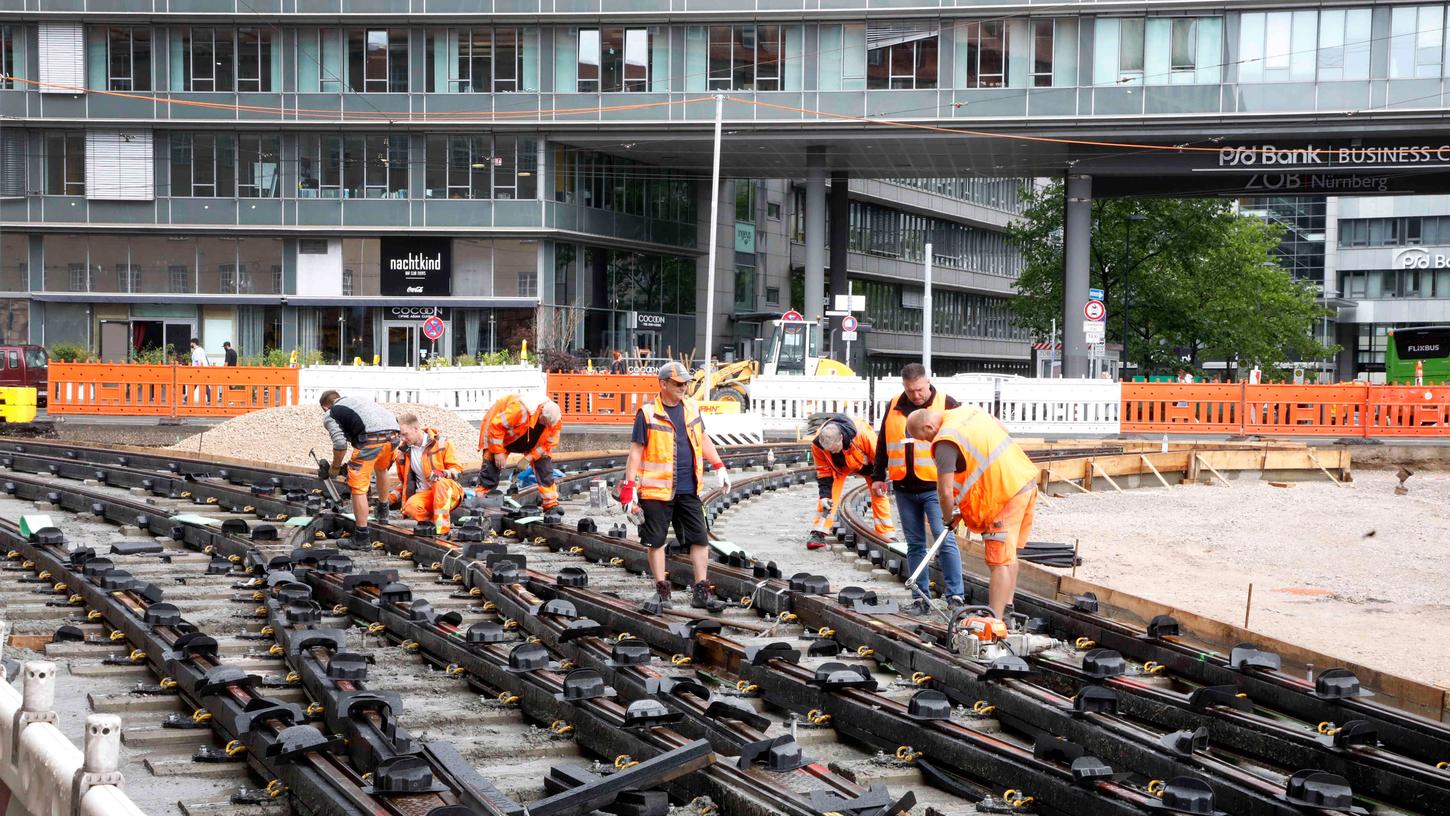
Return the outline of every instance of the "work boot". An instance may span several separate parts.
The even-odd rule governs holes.
[[[933,608],[929,601],[919,598],[901,608],[902,613],[913,616],[921,617],[930,616],[933,612]]]
[[[829,546],[829,544],[824,533],[820,531],[812,531],[809,536],[805,546],[809,550],[817,550],[825,548]]]
[[[372,539],[371,536],[370,528],[364,527],[362,528],[356,528],[350,538],[343,540],[342,548],[352,550],[364,550],[370,548]]]
[[[672,585],[667,581],[656,581],[656,594],[655,602],[663,609],[668,609],[672,608]]]
[[[380,522],[386,522],[389,517],[389,505],[384,500],[380,500],[375,503],[373,510],[373,518]]]
[[[691,597],[691,607],[699,609],[709,609],[713,598],[706,582],[702,581],[694,584],[692,588]]]
[[[435,533],[437,537],[446,537],[451,531],[451,519],[449,514],[435,514],[434,521]]]
[[[966,599],[960,595],[951,595],[946,598],[949,613],[954,614],[966,606]]]

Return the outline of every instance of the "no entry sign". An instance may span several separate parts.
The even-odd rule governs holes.
[[[1088,300],[1084,305],[1083,312],[1086,319],[1093,321],[1100,321],[1105,319],[1106,313],[1106,309],[1104,303],[1099,300]]]
[[[425,320],[422,325],[422,331],[424,336],[431,341],[436,341],[442,337],[446,330],[446,325],[442,319],[435,315]]]

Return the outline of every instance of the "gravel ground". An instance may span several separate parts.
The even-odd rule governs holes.
[[[1339,487],[1327,482],[1303,482],[1281,489],[1261,481],[1235,481],[1233,487],[1199,485],[1074,495],[1039,502],[1032,538],[1039,541],[1078,542],[1083,562],[1077,577],[1217,619],[1242,625],[1249,584],[1254,586],[1249,629],[1422,682],[1450,685],[1450,597],[1445,580],[1450,573],[1450,473],[1418,473],[1408,481],[1409,496],[1394,496],[1395,477],[1387,471],[1356,471],[1354,483]]]
[[[172,450],[198,452],[280,464],[306,467],[315,463],[306,456],[310,449],[327,456],[332,443],[322,425],[322,410],[315,406],[297,406],[259,411],[233,418],[168,447]],[[477,447],[478,430],[454,412],[440,407],[412,404],[384,404],[396,414],[411,412],[417,414],[424,426],[436,428],[454,443],[460,463],[466,466],[480,462]]]

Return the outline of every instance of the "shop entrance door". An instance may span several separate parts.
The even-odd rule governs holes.
[[[388,366],[417,366],[419,359],[419,341],[420,333],[416,323],[400,323],[384,322],[386,340],[384,364]]]

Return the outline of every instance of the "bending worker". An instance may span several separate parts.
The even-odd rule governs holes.
[[[931,542],[942,535],[943,528],[943,509],[938,500],[936,468],[932,456],[928,437],[914,437],[907,432],[906,421],[911,412],[924,408],[943,411],[960,407],[958,400],[936,391],[922,364],[912,363],[902,368],[903,392],[891,402],[882,421],[871,489],[874,496],[886,496],[888,478],[895,491],[898,515],[901,519],[907,545],[907,575],[913,574],[925,558]],[[945,578],[948,605],[965,605],[965,590],[959,551],[954,540],[949,536],[938,550],[939,565]],[[921,614],[929,613],[929,573],[924,569],[918,579],[918,595],[912,611]]]
[[[817,516],[806,547],[812,551],[827,546],[827,535],[832,531],[846,478],[856,473],[866,478],[869,488],[873,483],[872,471],[875,459],[876,434],[866,423],[852,420],[844,414],[835,414],[827,418],[816,434],[811,449],[816,469],[819,494]],[[872,494],[872,508],[876,533],[890,537],[895,531],[886,497]]]
[[[438,536],[447,536],[451,529],[451,511],[461,503],[465,493],[458,480],[461,470],[453,443],[433,428],[422,428],[416,415],[407,412],[398,418],[402,444],[395,458],[399,486],[389,493],[389,501],[399,503],[403,516],[416,521],[433,521]]]
[[[479,450],[484,453],[480,485],[488,491],[497,489],[510,454],[520,454],[533,468],[537,483],[541,509],[546,511],[555,508],[559,502],[551,454],[558,443],[562,426],[560,407],[552,400],[532,401],[518,394],[509,394],[496,401],[485,417],[480,429]]]
[[[942,507],[950,509],[947,525],[954,530],[959,523],[984,537],[986,563],[990,576],[988,604],[1000,620],[1013,599],[1020,565],[1016,551],[1026,547],[1037,499],[1036,482],[1039,471],[997,418],[973,406],[944,412],[930,408],[913,413],[907,423],[908,432],[916,439],[932,439],[932,449],[938,475],[938,497]]]
[[[375,474],[379,501],[378,518],[383,521],[388,513],[384,499],[389,493],[388,468],[392,467],[395,447],[399,440],[399,424],[393,414],[371,400],[351,396],[343,397],[334,389],[321,394],[319,402],[325,413],[323,423],[331,438],[333,449],[331,472],[335,475],[341,472],[342,463],[350,443],[354,452],[347,464],[346,482],[350,490],[354,516],[353,545],[361,547],[370,543],[368,492],[372,479]]]
[[[689,548],[693,569],[691,606],[708,609],[711,596],[706,581],[709,552],[708,533],[700,496],[703,491],[703,462],[710,461],[722,490],[730,490],[730,476],[706,432],[696,402],[683,396],[692,379],[683,365],[673,361],[658,368],[660,396],[637,411],[624,479],[620,486],[619,498],[627,513],[643,513],[638,535],[642,544],[648,548],[647,559],[656,587],[657,601],[662,608],[670,608],[672,588],[666,572],[665,543],[669,527],[673,526],[677,542]]]

